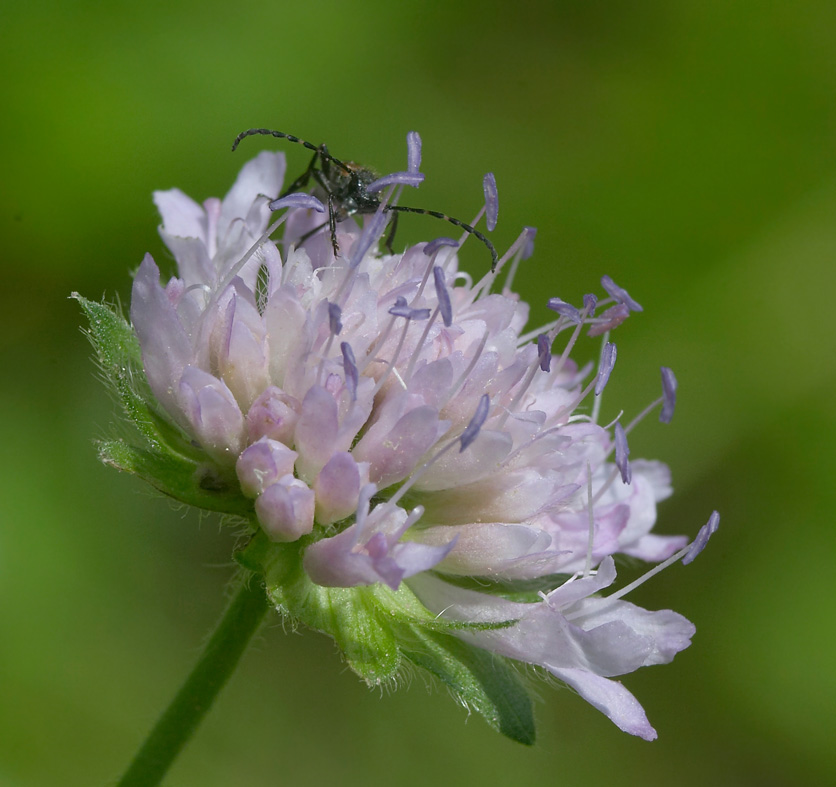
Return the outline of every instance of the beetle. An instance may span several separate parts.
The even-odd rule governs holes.
[[[354,215],[364,215],[376,213],[382,207],[381,199],[377,192],[369,190],[369,186],[379,178],[372,170],[352,162],[339,160],[330,154],[325,144],[315,145],[292,134],[263,128],[254,128],[242,132],[233,140],[232,151],[236,150],[241,141],[249,136],[262,135],[285,139],[313,151],[313,156],[306,170],[280,195],[279,199],[306,188],[312,178],[327,197],[328,223],[333,250],[335,255],[340,251],[336,235],[336,224]],[[385,242],[386,249],[391,253],[399,213],[411,213],[428,215],[455,225],[480,240],[488,249],[492,257],[491,271],[495,270],[498,263],[498,256],[495,248],[487,237],[468,223],[437,211],[407,206],[383,205],[382,211],[393,214],[390,229]],[[323,228],[324,223],[302,237],[302,242]]]

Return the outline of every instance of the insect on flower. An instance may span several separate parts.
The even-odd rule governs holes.
[[[392,253],[399,212],[428,215],[455,225],[477,238],[487,247],[492,257],[491,270],[495,270],[498,263],[498,255],[491,241],[472,225],[440,212],[428,209],[384,203],[379,194],[380,190],[389,185],[419,185],[424,178],[418,171],[420,160],[420,141],[416,135],[411,141],[409,171],[379,178],[372,170],[352,162],[341,161],[330,154],[325,144],[315,145],[294,135],[268,129],[250,129],[239,134],[231,145],[234,152],[244,138],[256,135],[274,136],[303,146],[314,153],[307,168],[279,197],[277,201],[306,188],[312,178],[327,198],[328,220],[302,236],[299,244],[328,225],[335,256],[340,252],[336,234],[336,224],[354,215],[369,215],[379,211],[392,214],[389,231],[385,243],[387,250]],[[485,181],[486,195],[490,192],[489,203],[496,203],[494,176],[487,176]],[[494,228],[495,216],[491,218],[489,206],[488,229]]]

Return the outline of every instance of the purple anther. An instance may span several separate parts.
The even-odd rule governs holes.
[[[326,213],[326,208],[319,199],[312,195],[299,192],[294,192],[278,199],[271,201],[268,206],[271,211],[276,211],[284,208],[295,209],[312,209],[319,213]]]
[[[617,355],[616,345],[612,342],[608,342],[603,349],[597,378],[594,389],[595,396],[599,396],[605,388],[615,363]]]
[[[719,513],[715,510],[711,515],[707,523],[701,528],[692,544],[682,560],[683,565],[690,564],[700,553],[704,549],[710,538],[718,530],[720,518]]]
[[[407,135],[408,157],[408,171],[412,173],[418,173],[420,169],[421,159],[421,149],[422,145],[419,133],[415,131],[410,131]]]
[[[546,306],[551,310],[569,319],[576,324],[581,322],[581,316],[577,308],[570,304],[560,299],[560,298],[550,298]]]
[[[438,304],[439,309],[445,326],[450,327],[452,323],[452,306],[449,294],[444,279],[444,270],[439,266],[434,266],[433,273]]]
[[[425,244],[423,252],[426,256],[431,256],[437,252],[442,247],[458,247],[458,241],[448,237],[439,237]]]
[[[356,400],[357,396],[358,376],[358,371],[353,350],[347,342],[342,342],[341,347],[346,384],[352,396],[352,400]]]
[[[661,367],[661,373],[663,393],[663,403],[662,410],[660,414],[660,421],[664,423],[670,423],[674,413],[676,399],[677,381],[673,372],[669,367]]]
[[[593,294],[587,294],[583,296],[584,311],[586,312],[587,317],[593,317],[597,304],[598,298]]]
[[[409,320],[425,320],[430,317],[431,311],[429,308],[419,309],[410,308],[406,300],[403,296],[398,296],[396,300],[395,305],[388,310],[388,314],[398,317],[402,317]]]
[[[496,181],[495,177],[493,173],[487,173],[483,179],[483,189],[485,198],[486,214],[486,226],[489,231],[493,231],[496,225],[498,216],[498,195]]]
[[[463,452],[476,438],[482,426],[487,418],[490,408],[490,398],[488,394],[483,394],[480,399],[473,417],[463,432],[460,438],[461,444],[460,452]]]
[[[329,324],[332,335],[337,336],[342,331],[341,312],[341,308],[335,303],[328,302],[328,306]]]
[[[632,298],[626,290],[620,287],[613,281],[611,277],[604,275],[601,280],[602,286],[611,297],[618,302],[624,304],[632,311],[640,312],[643,311],[642,306]]]
[[[620,422],[616,422],[615,427],[615,462],[620,472],[623,484],[631,484],[632,473],[629,461],[629,448],[625,432]]]
[[[628,318],[630,311],[627,305],[619,303],[605,310],[592,324],[588,332],[588,336],[592,337],[601,335],[613,329],[622,323]]]
[[[550,371],[551,352],[550,349],[551,343],[548,336],[545,334],[539,334],[537,338],[538,353],[539,359],[539,365],[542,371],[546,372]]]
[[[401,171],[386,175],[370,183],[365,189],[370,193],[375,193],[390,185],[399,185],[408,186],[416,188],[422,183],[425,177],[422,173]]]
[[[521,257],[522,260],[527,260],[534,254],[534,243],[537,232],[536,227],[525,227],[524,231],[526,235],[525,245],[522,252]]]

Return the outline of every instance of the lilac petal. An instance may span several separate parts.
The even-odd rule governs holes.
[[[547,308],[571,320],[572,322],[577,324],[581,322],[581,315],[577,308],[570,304],[556,297],[550,299],[547,304]]]
[[[439,310],[441,314],[445,326],[449,328],[452,324],[452,306],[448,290],[447,289],[444,276],[444,270],[439,266],[434,266],[433,273]]]
[[[408,171],[412,173],[416,173],[420,171],[422,142],[419,133],[415,131],[410,131],[407,135],[408,157]]]
[[[304,398],[295,431],[295,447],[299,454],[297,470],[303,478],[311,479],[316,476],[334,452],[339,427],[338,410],[334,397],[323,388],[315,385],[310,388]]]
[[[269,209],[274,212],[285,208],[292,209],[310,209],[320,213],[325,213],[326,209],[322,202],[314,196],[301,192],[295,192],[278,199],[274,200],[269,203]]]
[[[526,241],[524,248],[521,255],[521,260],[527,260],[534,254],[534,244],[537,232],[536,227],[525,227]]]
[[[345,377],[345,381],[351,395],[352,401],[356,401],[357,397],[358,375],[358,371],[353,351],[348,342],[341,342],[341,350],[343,358],[343,364]]]
[[[419,321],[429,319],[431,312],[430,308],[418,309],[413,309],[409,307],[406,299],[402,296],[398,296],[394,306],[389,309],[388,313],[394,316],[401,317],[411,320],[417,320]]]
[[[234,462],[240,451],[243,434],[244,420],[240,408],[226,384],[205,371],[193,366],[187,366],[181,377],[176,393],[178,405],[188,419],[192,432],[205,450],[219,461],[225,462]]]
[[[656,739],[657,733],[650,724],[642,707],[632,694],[620,683],[581,669],[567,668],[547,668],[551,673],[573,688],[588,702],[607,716],[623,731],[649,741]]]
[[[660,415],[660,421],[664,423],[670,423],[672,419],[674,412],[676,400],[677,381],[673,372],[669,367],[661,367],[661,371],[663,394],[663,406]]]
[[[623,483],[630,484],[632,477],[632,473],[629,461],[629,448],[625,432],[620,422],[617,422],[615,426],[615,462],[620,472]]]
[[[596,396],[599,396],[603,391],[608,381],[617,357],[616,345],[609,341],[605,346],[602,353],[597,380],[596,381],[594,391]]]
[[[632,311],[640,312],[643,311],[642,306],[633,299],[626,290],[618,286],[610,277],[605,275],[601,280],[602,286],[611,297],[619,303],[626,305]]]
[[[545,334],[539,334],[537,340],[539,363],[541,370],[545,372],[549,372],[550,368],[551,354],[549,337]]]
[[[339,335],[342,330],[341,316],[342,312],[339,306],[335,303],[328,302],[329,327],[331,333],[335,336]]]
[[[301,405],[298,401],[275,386],[269,386],[252,404],[246,416],[247,433],[251,442],[255,442],[264,436],[286,444],[291,443]]]
[[[162,231],[168,235],[181,238],[196,238],[205,242],[207,233],[206,213],[202,207],[179,189],[174,188],[166,191],[153,191],[153,200],[163,220]]]
[[[629,308],[624,304],[617,304],[604,311],[595,321],[588,332],[589,337],[599,336],[616,327],[625,321],[629,315]]]
[[[154,394],[173,417],[177,418],[179,409],[176,403],[173,388],[187,365],[193,362],[194,356],[190,339],[164,289],[160,286],[159,271],[152,257],[147,254],[135,276],[132,289],[130,316],[142,349],[143,363],[148,381]]]
[[[313,530],[315,499],[314,492],[301,481],[291,476],[287,476],[281,481],[270,486],[256,499],[255,508],[259,521],[267,534],[273,541],[282,542],[294,541]]]
[[[376,180],[369,184],[366,188],[367,192],[372,193],[377,193],[388,186],[395,185],[407,186],[416,188],[423,182],[425,178],[424,174],[417,172],[400,171],[400,172],[391,173]]]
[[[700,530],[690,548],[682,560],[683,565],[690,564],[700,553],[704,549],[712,535],[717,532],[719,525],[720,518],[719,513],[715,510],[711,515],[707,523]]]
[[[353,453],[357,461],[366,461],[370,463],[370,479],[381,488],[401,480],[411,473],[423,455],[436,442],[440,425],[436,408],[425,405],[412,409],[400,418],[391,427],[382,420],[370,428],[354,448]]]
[[[427,256],[431,256],[437,252],[442,246],[454,247],[458,247],[458,241],[448,237],[439,237],[428,243],[426,243],[423,249],[423,253]]]
[[[487,173],[483,179],[483,189],[485,198],[486,214],[486,226],[489,231],[493,231],[496,225],[498,216],[498,196],[496,180],[493,173]]]
[[[277,482],[284,476],[292,475],[294,464],[298,454],[282,443],[268,438],[264,438],[246,448],[238,458],[236,465],[236,471],[243,493],[249,497],[257,497],[269,486]]]
[[[480,399],[474,415],[460,437],[461,445],[460,452],[463,452],[467,447],[471,445],[476,438],[489,413],[490,407],[490,397],[486,392]]]
[[[342,451],[333,455],[320,472],[314,483],[314,490],[316,494],[316,517],[318,522],[325,525],[342,520],[357,509],[361,480],[359,468],[350,453]]]

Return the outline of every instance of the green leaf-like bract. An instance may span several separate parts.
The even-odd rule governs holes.
[[[130,439],[112,439],[99,442],[99,455],[103,462],[124,471],[136,474],[162,492],[184,503],[208,510],[243,516],[252,516],[252,502],[243,496],[233,471],[218,466],[177,427],[159,412],[144,373],[139,342],[131,326],[117,310],[107,305],[87,300],[76,293],[72,296],[79,302],[90,323],[88,334],[94,347],[103,377],[115,393],[126,420],[133,428]]]
[[[237,557],[244,567],[257,570],[266,577],[268,594],[278,609],[289,618],[332,637],[343,653],[350,667],[371,686],[395,682],[406,661],[428,672],[445,684],[463,704],[483,715],[490,725],[511,739],[526,744],[534,743],[535,731],[530,696],[508,660],[455,638],[455,632],[463,629],[478,630],[502,628],[513,625],[515,621],[475,624],[444,620],[428,611],[404,582],[396,591],[382,584],[347,588],[329,588],[314,584],[303,569],[302,562],[305,547],[315,536],[287,544],[272,544],[259,532]]]

